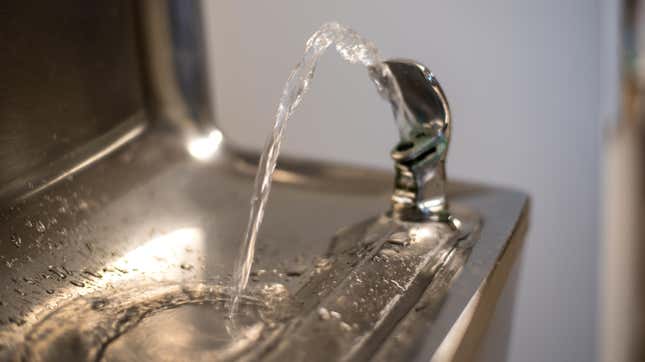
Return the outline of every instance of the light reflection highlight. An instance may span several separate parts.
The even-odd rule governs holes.
[[[203,232],[200,228],[190,227],[175,230],[171,232],[152,239],[135,249],[127,253],[113,263],[114,267],[129,270],[135,270],[139,272],[156,272],[167,271],[169,265],[175,264],[179,265],[185,262],[189,261],[191,255],[202,255],[204,238]]]
[[[436,232],[435,232],[433,228],[427,227],[419,227],[412,230],[411,233],[413,236],[413,240],[425,240],[433,238],[437,238]]]
[[[207,136],[194,139],[189,142],[187,147],[189,152],[191,156],[198,160],[203,161],[209,160],[215,155],[221,144],[223,139],[222,133],[218,130],[212,130]]]
[[[85,278],[77,277],[73,279],[81,282],[84,287],[70,284],[66,287],[60,288],[42,304],[34,308],[25,318],[31,321],[37,320],[37,316],[42,314],[44,309],[53,310],[59,307],[59,303],[67,299],[88,294],[97,290],[114,289],[121,283],[141,278],[144,273],[149,280],[159,281],[196,276],[194,273],[200,269],[200,261],[199,256],[205,253],[205,236],[203,230],[197,227],[186,227],[174,230],[168,233],[153,238],[131,251],[107,264],[102,270],[91,270],[92,274],[87,274],[85,270],[80,272]],[[183,264],[191,265],[191,269],[182,268]]]

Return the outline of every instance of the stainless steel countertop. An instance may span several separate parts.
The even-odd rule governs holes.
[[[25,335],[62,305],[81,295],[113,293],[130,288],[169,282],[182,284],[200,281],[220,285],[227,284],[246,221],[254,171],[255,157],[223,145],[212,160],[204,162],[191,157],[181,139],[166,129],[151,130],[105,159],[45,190],[15,204],[0,213],[0,357],[9,358],[19,347]],[[321,259],[333,253],[334,242],[350,227],[385,213],[389,206],[393,174],[383,171],[310,162],[286,160],[280,162],[264,225],[259,236],[257,259],[253,269],[268,271],[256,283],[280,282],[295,296],[310,283],[310,272]],[[441,267],[435,267],[415,297],[395,319],[386,323],[365,353],[387,356],[392,350],[410,357],[432,356],[442,342],[469,301],[483,285],[510,245],[520,245],[529,200],[523,193],[452,182],[449,187],[450,204],[479,214],[482,225],[476,238],[453,250],[453,257]],[[315,349],[301,349],[297,359],[322,359]],[[357,354],[356,358],[366,358],[368,354]],[[361,242],[348,237],[345,242]]]

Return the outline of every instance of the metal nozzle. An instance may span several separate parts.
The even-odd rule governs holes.
[[[395,189],[392,198],[392,215],[407,220],[426,220],[449,221],[448,207],[445,192],[446,175],[445,170],[445,161],[451,133],[451,120],[450,111],[446,97],[439,83],[428,68],[418,63],[407,60],[391,60],[386,62],[399,87],[406,109],[404,113],[409,129],[401,130],[401,140],[391,153],[396,165]]]

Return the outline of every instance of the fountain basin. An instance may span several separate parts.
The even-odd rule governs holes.
[[[446,228],[444,244],[416,242],[406,246],[394,241],[402,226],[386,216],[392,176],[389,172],[285,159],[276,175],[272,200],[260,238],[251,283],[251,291],[277,283],[283,286],[293,307],[270,346],[251,343],[250,350],[266,359],[282,359],[286,354],[298,360],[387,358],[390,353],[410,357],[433,356],[455,327],[466,306],[492,286],[505,280],[520,247],[526,221],[527,197],[519,192],[455,183],[448,185],[451,205],[477,228],[463,240]],[[174,134],[152,128],[136,140],[90,168],[12,206],[3,213],[2,233],[20,238],[22,244],[0,243],[0,278],[5,288],[0,290],[1,354],[5,360],[19,356],[30,342],[28,336],[73,300],[126,293],[133,300],[158,285],[184,286],[202,280],[208,285],[226,288],[246,217],[255,161],[255,156],[224,146],[208,161],[194,159]],[[208,308],[197,307],[189,312],[165,312],[124,332],[122,336],[148,335],[158,330],[159,323],[187,325],[185,315],[197,315],[199,320],[207,320]],[[104,349],[114,358],[145,353],[124,339],[109,341],[117,347]],[[70,353],[69,344],[50,344],[48,355],[65,356]],[[486,299],[487,316],[491,317],[500,288],[496,286],[495,297]],[[188,332],[172,328],[163,334],[170,339],[179,339]],[[339,313],[340,317],[326,319],[322,310]],[[87,323],[86,315],[77,312],[78,324]],[[438,223],[429,229],[439,230],[446,225]],[[193,337],[204,341],[199,332]]]

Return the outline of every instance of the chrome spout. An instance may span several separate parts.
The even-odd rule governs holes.
[[[445,95],[438,81],[427,67],[413,61],[405,60],[391,60],[386,62],[399,87],[406,108],[402,113],[406,119],[407,129],[400,129],[401,139],[391,154],[395,162],[395,186],[392,198],[392,215],[403,220],[418,221],[428,220],[439,221],[450,221],[446,196],[446,182],[445,161],[451,134],[451,118],[449,106]]]

